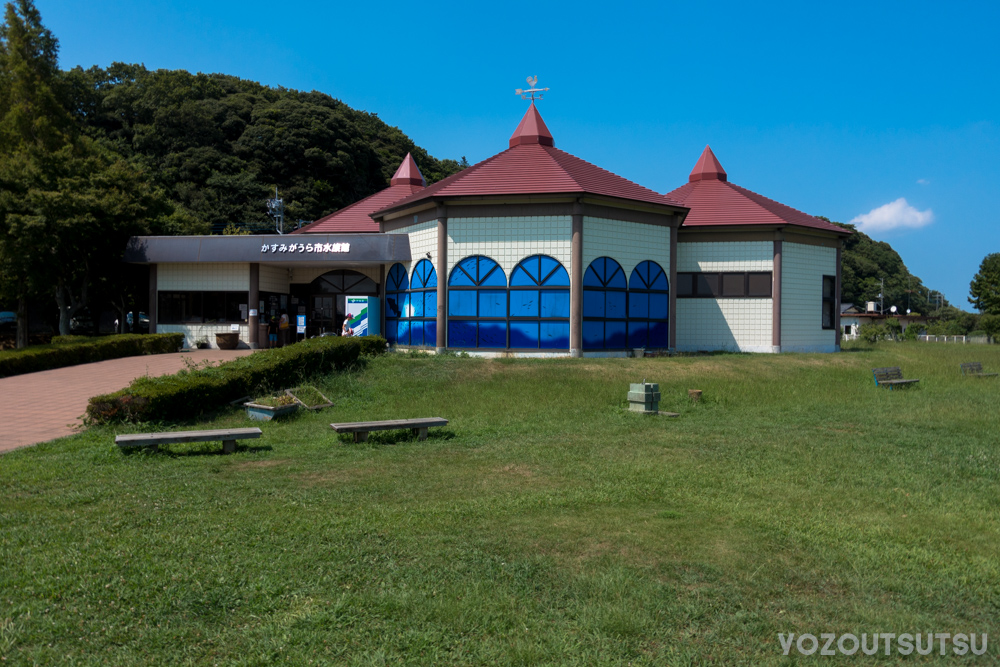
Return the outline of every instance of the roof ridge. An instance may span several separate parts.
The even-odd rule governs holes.
[[[666,204],[667,203],[679,206],[685,206],[664,194],[660,194],[654,190],[588,161],[561,149],[558,148],[554,147],[545,147],[546,152],[550,152],[554,151],[571,159],[585,164],[604,173],[647,191],[664,199]],[[575,174],[571,173],[567,170],[568,175],[582,190],[587,191],[586,186],[580,182]],[[566,169],[565,165],[559,163],[559,160],[553,157],[559,165]]]

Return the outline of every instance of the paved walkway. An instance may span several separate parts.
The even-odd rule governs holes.
[[[184,358],[196,363],[208,360],[215,362],[226,361],[252,353],[250,349],[225,350],[208,349],[189,352],[142,356],[111,360],[27,374],[0,379],[0,452],[69,435],[81,428],[83,415],[90,397],[124,388],[135,378],[145,375],[156,376],[174,373],[185,368]]]

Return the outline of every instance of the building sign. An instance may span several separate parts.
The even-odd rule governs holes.
[[[296,321],[297,333],[306,334],[306,317],[304,314],[296,315]]]
[[[349,327],[354,330],[353,336],[366,336],[369,332],[369,297],[365,296],[346,296],[346,303],[347,312],[351,315]]]
[[[350,243],[312,243],[302,244],[304,243],[276,244],[263,244],[261,247],[261,253],[345,253],[350,252]]]

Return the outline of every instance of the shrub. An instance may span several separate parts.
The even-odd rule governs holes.
[[[870,323],[866,323],[861,325],[858,332],[861,339],[869,343],[875,343],[887,337],[888,335],[888,331],[883,325]]]
[[[132,334],[117,335],[98,338],[90,338],[74,336],[54,337],[50,345],[3,352],[0,356],[0,377],[15,375],[125,357],[176,352],[183,343],[183,334],[174,333],[148,335]]]
[[[311,339],[285,347],[259,352],[216,366],[187,371],[167,376],[138,378],[126,388],[117,392],[91,398],[87,410],[87,420],[92,423],[105,423],[117,421],[152,421],[185,419],[248,395],[261,395],[281,386],[292,386],[311,376],[349,367],[361,357],[384,353],[387,347],[385,339],[376,336],[356,338],[327,337]]]

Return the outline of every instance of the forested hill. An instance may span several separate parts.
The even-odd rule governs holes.
[[[908,308],[917,313],[926,314],[938,309],[937,296],[933,304],[928,302],[928,288],[924,286],[920,278],[911,274],[900,256],[888,243],[875,240],[857,229],[854,225],[832,221],[822,216],[817,216],[824,220],[853,231],[852,235],[846,239],[842,259],[842,303],[853,303],[862,307],[866,301],[878,301],[883,279],[885,292],[884,304],[886,309],[895,304],[902,313]],[[942,300],[941,306],[947,304]]]
[[[272,196],[276,185],[286,203],[286,221],[314,220],[385,187],[406,153],[410,151],[428,182],[434,182],[461,169],[455,160],[435,160],[397,128],[387,125],[375,114],[358,111],[323,93],[274,88],[222,74],[191,74],[186,71],[148,70],[144,66],[116,63],[108,68],[75,69],[63,74],[68,105],[86,134],[109,145],[116,153],[142,164],[172,201],[217,232],[228,224],[266,223],[264,200]]]

